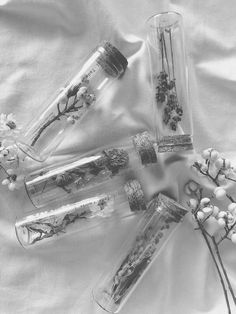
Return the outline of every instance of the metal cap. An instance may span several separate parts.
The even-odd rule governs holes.
[[[130,207],[131,211],[135,211],[146,210],[146,204],[144,196],[140,183],[136,180],[130,180],[124,185],[124,189],[128,198],[128,200]]]
[[[187,213],[188,212],[186,208],[181,205],[171,198],[161,193],[159,193],[157,197],[155,197],[150,201],[148,205],[147,210],[151,212],[154,210],[156,211],[165,218],[165,222],[168,223],[176,222],[176,223],[180,222]]]
[[[192,136],[189,134],[183,134],[181,135],[165,136],[159,140],[158,145],[158,152],[177,152],[185,150],[191,150],[193,149]]]
[[[119,50],[110,43],[106,41],[105,41],[100,44],[97,49],[101,52],[101,56],[98,60],[98,62],[104,70],[106,72],[110,75],[114,77],[120,77],[125,71],[127,67],[128,63],[127,59],[124,56]]]
[[[146,165],[152,163],[156,163],[157,161],[157,157],[155,149],[149,133],[147,132],[142,132],[144,133],[139,133],[134,136],[133,137],[133,142],[136,150],[141,159],[141,163],[144,165]]]

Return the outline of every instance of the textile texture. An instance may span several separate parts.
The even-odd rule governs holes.
[[[87,56],[99,42],[105,39],[111,42],[128,58],[129,66],[123,78],[111,86],[78,127],[74,128],[47,163],[81,154],[104,145],[111,145],[141,131],[147,130],[154,134],[152,97],[147,48],[145,44],[146,32],[145,22],[148,17],[159,12],[177,11],[183,15],[189,69],[190,103],[192,107],[195,149],[198,153],[202,148],[215,147],[236,162],[234,145],[236,133],[235,117],[236,43],[235,30],[236,1],[229,0],[223,4],[218,0],[199,1],[135,0],[0,0],[0,112],[5,113],[14,113],[19,123],[24,129],[36,114],[48,105],[48,99],[76,73]],[[105,313],[93,301],[91,291],[102,273],[107,269],[132,229],[136,224],[138,218],[126,219],[116,223],[109,222],[85,233],[78,233],[54,241],[52,245],[40,246],[33,250],[24,250],[17,241],[14,229],[15,219],[34,209],[23,189],[12,193],[1,186],[0,235],[0,314],[96,314]],[[227,314],[224,298],[218,278],[206,246],[199,233],[194,230],[189,214],[154,262],[120,312],[122,314]],[[184,203],[183,186],[191,173],[187,169],[191,156],[171,154],[160,157],[157,165],[137,171],[136,175],[144,187],[145,196],[149,199],[158,192],[162,191]],[[236,290],[235,247],[228,242],[223,249],[225,264]]]

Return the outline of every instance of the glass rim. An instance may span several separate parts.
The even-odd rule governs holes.
[[[182,16],[179,12],[173,11],[164,11],[166,12],[162,12],[154,14],[147,18],[145,24],[147,25],[145,26],[154,27],[156,26],[150,25],[150,21],[153,20],[155,19],[153,18],[158,18],[162,16],[169,15],[175,16],[179,19],[174,22],[164,27],[168,27],[173,26],[177,24],[182,21],[183,17]]]

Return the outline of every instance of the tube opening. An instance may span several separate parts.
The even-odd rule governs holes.
[[[172,28],[182,22],[182,18],[181,14],[178,13],[173,11],[168,11],[170,12],[165,12],[154,15],[149,18],[146,23],[148,27],[155,28]]]

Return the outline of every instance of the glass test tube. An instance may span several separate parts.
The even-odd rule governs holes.
[[[185,53],[185,49],[183,29],[182,17],[179,13],[173,12],[165,12],[150,17],[147,21],[147,38],[146,42],[148,47],[152,81],[152,85],[154,101],[154,109],[156,113],[156,123],[158,147],[159,152],[177,152],[183,150],[189,150],[193,149],[192,135],[193,135],[191,110],[189,102],[187,68]]]
[[[108,42],[102,42],[93,52],[83,65],[79,72],[72,80],[55,98],[52,102],[50,102],[45,110],[31,122],[27,126],[27,130],[15,142],[21,150],[30,157],[37,161],[44,161],[53,153],[64,138],[66,133],[72,126],[76,122],[80,122],[91,106],[102,94],[103,89],[110,83],[124,74],[128,63],[126,58],[122,55],[120,51],[113,46]]]
[[[42,207],[54,202],[64,201],[72,196],[80,195],[81,191],[94,186],[122,174],[126,170],[136,165],[136,166],[145,165],[157,162],[156,148],[147,132],[144,132],[133,137],[125,147],[119,148],[108,148],[92,155],[77,159],[72,160],[62,164],[40,169],[28,175],[25,179],[25,187],[28,195],[34,206],[38,208]]]
[[[105,218],[113,216],[124,217],[138,211],[146,210],[146,205],[143,193],[140,185],[137,180],[129,180],[124,186],[120,186],[117,191],[113,190],[104,192],[105,188],[101,185],[94,193],[89,193],[95,195],[95,196],[87,198],[81,201],[69,204],[50,210],[47,209],[40,212],[30,214],[18,220],[15,224],[15,229],[17,238],[23,247],[27,248],[37,244],[46,243],[59,237],[71,234],[75,232],[88,230],[103,222]]]
[[[146,211],[143,215],[140,223],[135,230],[133,228],[129,237],[122,247],[122,252],[114,261],[112,269],[103,276],[93,291],[94,299],[99,306],[110,313],[117,313],[125,303],[132,292],[150,265],[158,255],[170,236],[182,220],[187,212],[187,210],[170,198],[159,193],[159,196],[154,198],[149,204]]]

